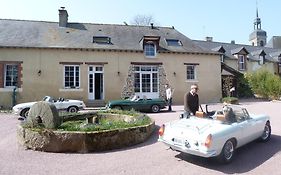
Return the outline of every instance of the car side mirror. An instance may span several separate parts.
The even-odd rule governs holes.
[[[181,119],[185,118],[189,118],[190,117],[190,113],[188,112],[184,112],[182,115],[181,113],[179,118]]]

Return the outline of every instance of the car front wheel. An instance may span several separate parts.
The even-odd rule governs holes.
[[[151,111],[155,113],[159,112],[160,111],[160,107],[157,105],[152,105],[151,107]]]
[[[227,140],[223,147],[223,148],[219,156],[218,157],[220,162],[223,163],[228,163],[232,161],[235,153],[235,148],[234,141],[230,139],[231,140]]]
[[[271,135],[271,127],[270,122],[267,122],[265,125],[263,133],[261,137],[260,136],[260,140],[263,142],[266,142],[270,139]]]
[[[20,115],[21,116],[27,118],[29,113],[29,108],[25,108],[27,109],[23,109]]]
[[[78,108],[75,106],[71,106],[66,110],[71,113],[75,113],[78,112]]]

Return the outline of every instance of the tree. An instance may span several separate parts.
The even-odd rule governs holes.
[[[136,15],[132,21],[131,22],[132,25],[143,26],[147,26],[151,25],[152,22],[154,24],[157,25],[157,22],[154,20],[152,15]]]

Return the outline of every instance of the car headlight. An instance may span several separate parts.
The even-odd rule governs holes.
[[[24,108],[20,107],[17,107],[15,106],[11,109],[16,110],[22,110]]]

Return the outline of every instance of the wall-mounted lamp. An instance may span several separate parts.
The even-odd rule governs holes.
[[[173,75],[176,76],[176,72],[173,72]]]
[[[42,73],[40,69],[37,73],[39,77],[40,75],[41,77],[41,73]]]

